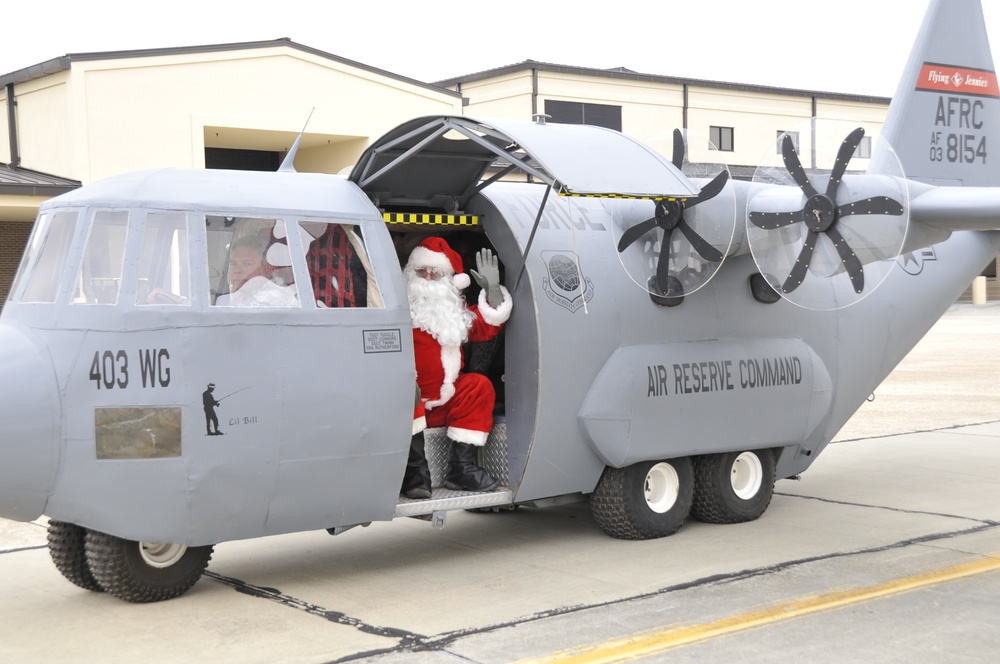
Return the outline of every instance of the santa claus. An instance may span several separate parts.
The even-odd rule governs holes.
[[[414,432],[401,493],[411,498],[431,498],[431,482],[424,449],[424,427],[444,427],[451,446],[445,486],[451,490],[486,491],[494,489],[499,483],[477,464],[478,451],[485,444],[492,425],[495,394],[491,382],[483,374],[463,373],[462,343],[484,341],[495,338],[510,316],[512,305],[510,294],[500,283],[498,260],[489,249],[482,249],[476,256],[477,269],[469,272],[482,288],[477,306],[467,307],[461,292],[472,283],[463,270],[461,257],[440,237],[429,237],[413,250],[404,269],[412,322],[419,399],[414,412]]]

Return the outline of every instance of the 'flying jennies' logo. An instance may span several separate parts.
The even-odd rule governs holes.
[[[541,254],[546,266],[548,276],[543,279],[543,288],[550,300],[574,313],[593,298],[593,286],[591,280],[582,276],[578,267],[577,258],[572,252],[559,252],[543,251]]]
[[[931,92],[943,92],[985,97],[1000,97],[1000,85],[995,71],[946,65],[935,63],[923,63],[916,85],[916,89]]]

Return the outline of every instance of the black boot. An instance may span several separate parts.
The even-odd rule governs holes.
[[[412,435],[409,451],[409,455],[401,489],[402,494],[411,499],[427,499],[432,497],[432,489],[430,473],[425,453],[425,440],[423,432]]]
[[[445,487],[452,490],[484,492],[492,490],[498,486],[499,482],[493,478],[477,464],[478,446],[450,441],[449,466],[445,479]]]

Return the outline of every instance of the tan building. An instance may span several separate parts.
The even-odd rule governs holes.
[[[4,300],[40,202],[70,188],[125,172],[165,167],[275,169],[309,118],[296,161],[297,170],[336,173],[352,165],[365,148],[388,129],[417,115],[461,114],[461,97],[455,93],[284,40],[198,47],[68,55],[0,77],[0,102],[6,113],[6,131],[0,130],[0,161],[9,154],[8,165],[0,165],[0,295]]]
[[[783,132],[797,132],[796,140],[803,149],[813,145],[811,118],[844,120],[846,131],[830,131],[824,147],[835,150],[846,133],[860,125],[871,135],[879,131],[890,100],[886,98],[786,89],[642,74],[624,69],[604,70],[548,64],[528,60],[518,64],[437,82],[467,98],[464,114],[476,117],[529,118],[537,114],[549,115],[549,121],[595,124],[615,129],[648,143],[669,157],[674,128],[685,129],[691,138],[688,143],[689,161],[727,164],[735,177],[750,177],[765,155],[778,154],[777,139]],[[860,146],[858,159],[865,157],[870,144]]]

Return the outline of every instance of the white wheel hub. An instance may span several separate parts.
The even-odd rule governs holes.
[[[177,563],[183,557],[187,550],[187,546],[182,544],[176,544],[144,541],[139,543],[140,554],[144,562],[150,566],[156,568],[167,568]]]
[[[652,511],[661,514],[671,510],[679,495],[680,483],[677,473],[673,466],[665,462],[660,462],[651,467],[647,473],[644,485],[644,494],[647,505]]]
[[[730,479],[732,488],[737,497],[743,500],[748,500],[757,495],[761,487],[763,479],[763,468],[759,457],[751,452],[742,452],[735,460],[730,471]]]

